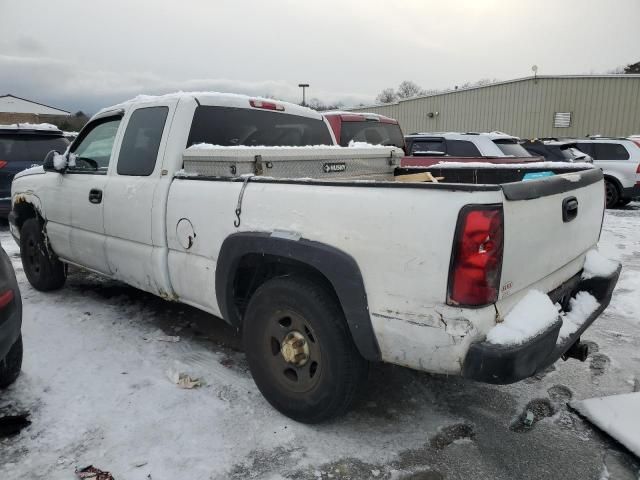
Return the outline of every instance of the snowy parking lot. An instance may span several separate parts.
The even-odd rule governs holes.
[[[373,365],[367,389],[353,411],[341,419],[315,426],[297,424],[272,409],[257,390],[249,374],[237,333],[221,320],[183,305],[175,304],[86,272],[72,270],[64,290],[44,294],[29,287],[22,269],[18,250],[5,225],[0,232],[0,241],[11,258],[18,277],[24,304],[23,330],[25,353],[22,375],[14,385],[0,394],[0,416],[29,411],[31,424],[16,435],[0,439],[0,479],[74,479],[74,469],[91,465],[111,472],[116,480],[333,478],[462,479],[468,478],[523,479],[638,479],[640,474],[640,460],[566,407],[568,401],[640,390],[640,203],[632,203],[626,208],[606,211],[599,251],[622,262],[623,272],[610,306],[583,337],[593,350],[587,362],[561,361],[546,371],[518,384],[503,386],[486,385],[458,378],[425,374],[389,365]],[[186,373],[203,384],[186,390],[174,383],[176,373]],[[526,411],[534,413],[531,427],[522,422]]]

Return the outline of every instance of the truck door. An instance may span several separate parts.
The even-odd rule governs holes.
[[[109,175],[105,203],[105,223],[107,259],[112,276],[136,287],[160,295],[167,293],[170,289],[163,273],[164,258],[166,254],[166,235],[164,221],[165,215],[164,208],[166,192],[170,179],[162,173],[162,160],[168,135],[170,121],[175,107],[175,102],[169,102],[165,105],[142,106],[128,112],[122,141]]]
[[[55,186],[42,192],[43,200],[47,206],[47,234],[53,248],[57,255],[71,262],[105,274],[110,274],[105,249],[104,222],[104,197],[107,180],[107,173],[112,157],[112,152],[123,114],[119,113],[104,116],[93,121],[85,127],[70,149],[70,162],[65,172],[59,176]]]

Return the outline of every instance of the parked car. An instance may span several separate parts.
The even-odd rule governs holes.
[[[23,349],[21,333],[22,315],[22,306],[21,297],[13,267],[9,258],[4,249],[0,245],[0,388],[5,388],[14,382],[19,375],[22,363]]]
[[[403,133],[397,120],[382,115],[371,113],[327,112],[322,114],[328,120],[338,144],[342,146],[348,146],[350,142],[363,142],[375,145],[384,145],[393,146],[404,149],[405,147]]]
[[[617,206],[626,205],[634,199],[640,197],[640,146],[633,140],[622,138],[593,137],[588,139],[576,139],[576,147],[592,157],[595,165],[603,170],[605,182],[607,208],[613,208]]]
[[[14,124],[12,125],[0,125],[0,218],[6,218],[10,211],[11,205],[11,199],[10,195],[11,183],[15,174],[24,169],[37,165],[41,165],[47,153],[52,150],[64,151],[70,142],[64,137],[64,133],[51,124]]]
[[[520,144],[532,155],[543,157],[546,161],[561,162],[578,162],[593,163],[593,159],[587,154],[578,149],[575,141],[552,139],[554,140],[525,140]]]
[[[528,157],[532,156],[519,144],[519,138],[508,135],[501,132],[481,133],[465,133],[448,132],[444,133],[415,133],[405,136],[405,141],[407,145],[407,155],[430,156],[477,157]]]
[[[275,408],[297,421],[318,422],[345,412],[367,377],[368,361],[383,361],[425,371],[465,377],[491,383],[511,383],[529,377],[564,356],[585,357],[581,335],[608,305],[619,274],[619,266],[582,276],[586,261],[598,242],[604,206],[602,172],[594,167],[532,181],[502,183],[490,174],[480,183],[395,181],[393,165],[402,152],[395,147],[353,148],[317,147],[332,142],[327,120],[315,111],[287,103],[224,94],[184,93],[157,97],[144,97],[99,111],[82,130],[66,154],[51,153],[42,167],[21,172],[13,182],[10,228],[21,249],[25,275],[35,289],[47,291],[64,286],[67,262],[78,265],[173,301],[183,302],[223,318],[241,331],[249,368],[260,391]],[[566,305],[583,291],[596,299],[583,316],[576,313],[564,327],[554,303]],[[506,319],[528,331],[514,346],[494,343],[486,337]],[[532,322],[520,314],[533,290],[552,315]],[[361,181],[356,176],[375,161],[387,176]],[[284,135],[300,148],[277,148]],[[522,147],[508,140],[513,152]]]

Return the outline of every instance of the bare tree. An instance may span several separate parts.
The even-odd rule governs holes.
[[[640,62],[635,62],[637,63],[627,65],[623,70],[623,73],[628,74],[636,74],[640,73]]]
[[[401,82],[397,90],[397,97],[401,99],[410,98],[426,94],[425,91],[413,81],[406,80]]]
[[[392,88],[385,88],[385,89],[381,91],[379,95],[375,98],[378,103],[391,103],[397,101],[397,96],[395,90]]]

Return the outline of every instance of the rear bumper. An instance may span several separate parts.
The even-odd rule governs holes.
[[[629,199],[640,198],[640,184],[636,183],[633,187],[623,188],[621,197],[625,199]]]
[[[558,336],[562,322],[560,321],[533,339],[523,344],[515,346],[506,346],[491,344],[487,342],[475,343],[471,345],[465,358],[462,371],[464,377],[487,383],[498,384],[510,384],[529,377],[557,361],[560,357],[566,353],[582,334],[609,305],[613,291],[618,280],[621,266],[615,273],[607,277],[594,277],[587,280],[571,279],[559,288],[566,290],[573,296],[580,291],[586,291],[595,297],[600,305],[587,319],[576,332],[571,335],[563,342],[557,343]]]

